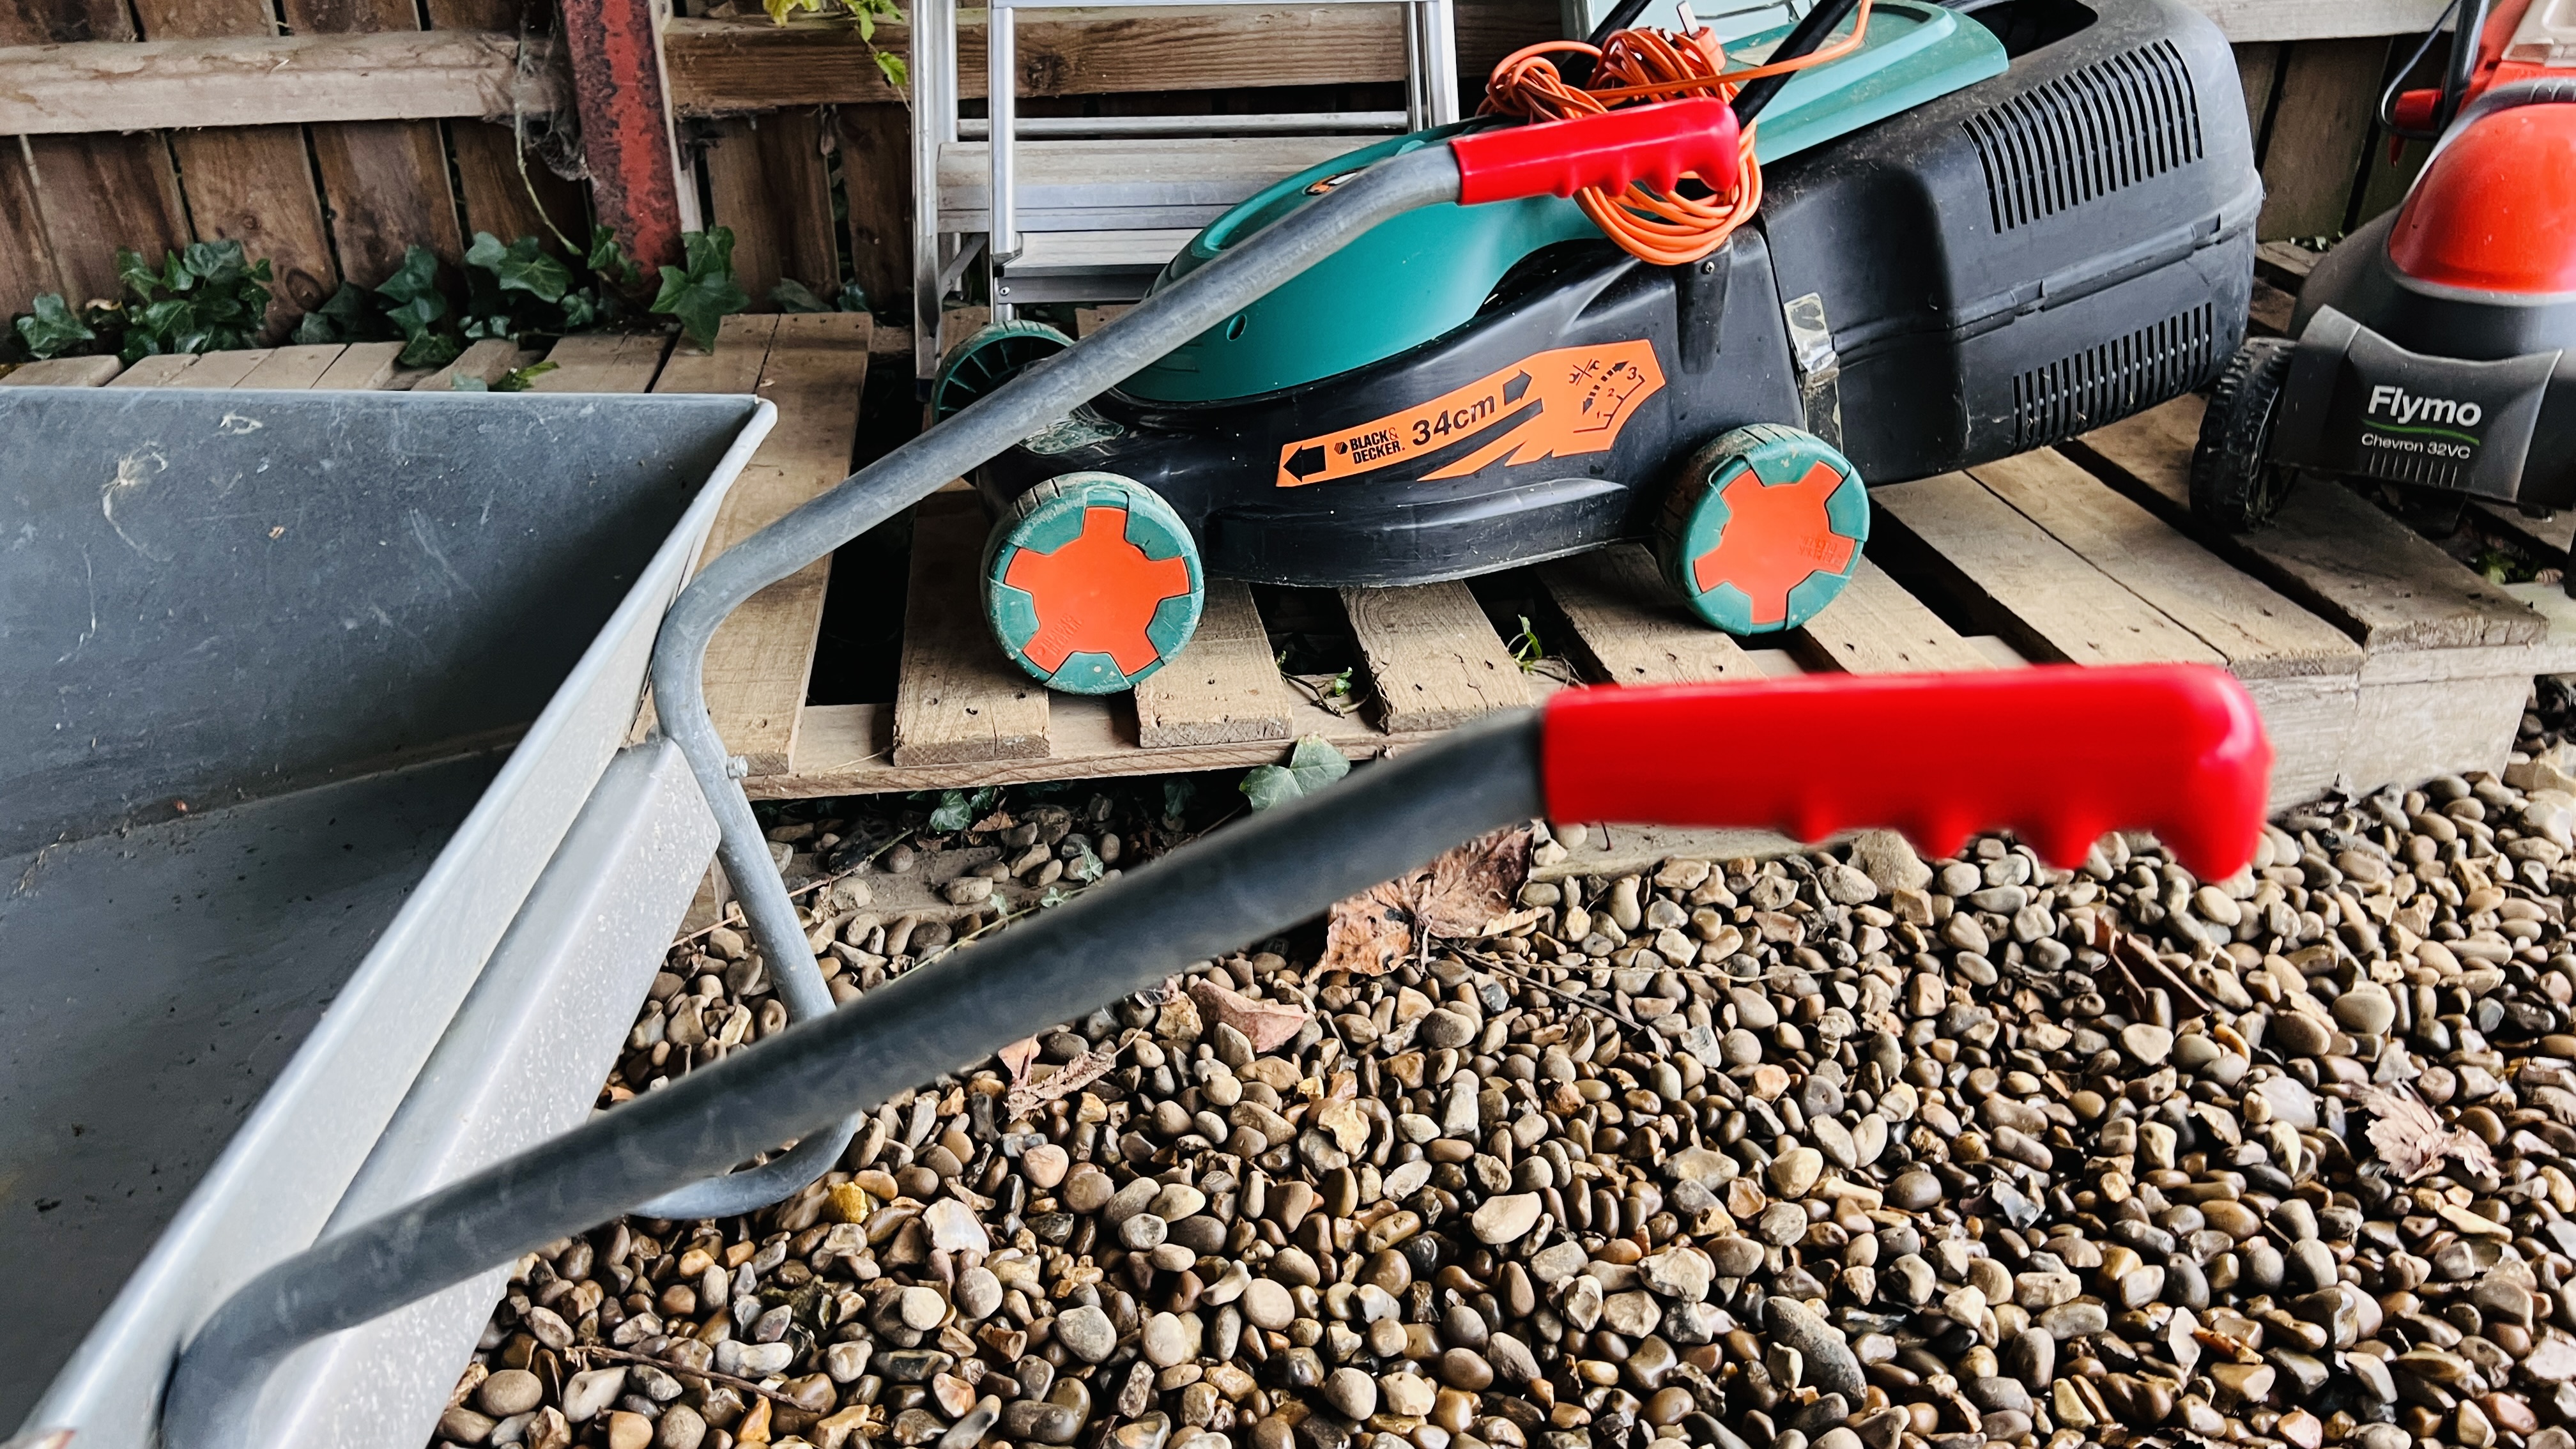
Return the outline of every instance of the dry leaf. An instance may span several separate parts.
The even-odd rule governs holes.
[[[1005,1045],[997,1053],[997,1057],[1009,1071],[1011,1086],[1016,1089],[1026,1086],[1029,1072],[1037,1057],[1040,1049],[1038,1041],[1034,1036]]]
[[[1413,918],[1405,882],[1388,882],[1335,904],[1328,919],[1326,945],[1319,966],[1323,971],[1344,971],[1366,976],[1384,975],[1409,959],[1414,951]]]
[[[1312,1016],[1311,1011],[1303,1006],[1254,999],[1203,977],[1190,982],[1190,995],[1220,1023],[1234,1028],[1249,1040],[1256,1054],[1267,1053],[1294,1039]]]
[[[998,811],[967,827],[971,833],[990,833],[1011,829],[1014,823],[1013,817],[1006,812]]]
[[[1412,958],[1434,938],[1457,938],[1491,933],[1498,923],[1513,921],[1513,904],[1528,875],[1532,834],[1525,826],[1495,832],[1440,856],[1428,867],[1336,904],[1328,921],[1326,947],[1320,968],[1379,976]]]
[[[1045,1103],[1063,1098],[1087,1086],[1109,1072],[1124,1049],[1144,1034],[1141,1030],[1130,1030],[1112,1046],[1083,1051],[1047,1080],[1031,1086],[1015,1087],[1005,1098],[1006,1112],[1013,1117],[1023,1116]]]
[[[2407,1182],[2432,1174],[2444,1157],[2456,1158],[2469,1172],[2491,1174],[2497,1170],[2492,1154],[2485,1142],[2464,1129],[2445,1129],[2437,1115],[2408,1088],[2371,1087],[2362,1094],[2361,1105],[2374,1116],[2365,1133],[2377,1156]]]

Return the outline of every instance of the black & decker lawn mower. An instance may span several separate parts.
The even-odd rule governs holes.
[[[2042,446],[2206,385],[2242,339],[2259,191],[2231,52],[2212,25],[2177,0],[2139,0],[2097,11],[2070,0],[2001,0],[1952,8],[1919,0],[1823,0],[1794,27],[1720,47],[1710,34],[1623,30],[1516,54],[1495,72],[1484,117],[1376,145],[1282,181],[1208,226],[1167,268],[1156,291],[1182,283],[1372,171],[1429,147],[1501,159],[1556,118],[1688,117],[1702,143],[1671,170],[1506,194],[1470,182],[1456,199],[1391,218],[1009,449],[974,474],[995,522],[983,561],[986,616],[1006,653],[1051,688],[1098,694],[1129,688],[1187,645],[1208,574],[1290,586],[1394,586],[1463,578],[1632,540],[1654,544],[1667,582],[1711,626],[1751,635],[1797,627],[1830,603],[1856,569],[1870,521],[1865,484],[1917,478]],[[1025,320],[986,330],[953,353],[934,390],[934,412],[966,405],[1064,340]]]
[[[2213,391],[2191,467],[2191,502],[2197,518],[2231,532],[2258,526],[2273,516],[2302,472],[2396,485],[2409,503],[2453,513],[2472,498],[2552,508],[2576,505],[2576,402],[2567,350],[2576,340],[2576,31],[2552,22],[2555,6],[2530,0],[2453,0],[2459,15],[2441,87],[2383,95],[2382,122],[2396,137],[2435,140],[2434,149],[2397,210],[2365,224],[2321,258],[2304,284],[2289,338],[2246,341]]]

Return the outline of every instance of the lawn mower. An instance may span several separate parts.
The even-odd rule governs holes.
[[[2453,0],[2458,17],[2440,87],[2400,92],[2406,71],[2382,98],[2381,123],[2397,138],[2433,139],[2434,148],[2398,209],[2363,225],[2318,261],[2304,285],[2288,339],[2252,339],[2242,346],[2213,391],[2191,467],[2191,502],[2197,518],[2230,532],[2259,526],[2275,513],[2302,472],[2394,484],[2405,504],[2453,519],[2472,497],[2549,509],[2576,504],[2576,391],[2563,385],[2576,326],[2576,28],[2553,22],[2558,6],[2510,0],[2489,12],[2484,0]]]
[[[1128,689],[1187,645],[1207,575],[1289,586],[1391,586],[1464,578],[1630,540],[1652,543],[1670,586],[1707,624],[1746,636],[1801,626],[1847,585],[1869,531],[1867,489],[2011,455],[2105,424],[2210,382],[2242,339],[2259,191],[2231,52],[2211,24],[2176,0],[2094,10],[2067,0],[2011,0],[1952,9],[1918,0],[1824,0],[1795,26],[1719,47],[1699,33],[1628,31],[1525,51],[1498,68],[1481,118],[1384,142],[1281,181],[1214,222],[1170,262],[1156,289],[1174,286],[1373,169],[1426,147],[1493,145],[1552,116],[1653,109],[1626,103],[1687,95],[1724,116],[1726,152],[1683,184],[1432,205],[1391,220],[1021,441],[974,475],[994,522],[983,561],[984,608],[1003,651],[1051,688],[1096,694]],[[962,406],[1066,342],[1022,320],[960,343],[934,385],[934,412]]]

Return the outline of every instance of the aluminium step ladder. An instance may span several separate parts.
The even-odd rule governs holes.
[[[1451,0],[1314,0],[1324,4],[1394,4],[1405,13],[1407,105],[1404,111],[1022,119],[1016,116],[1015,14],[1022,9],[1075,9],[1070,0],[993,0],[987,14],[987,120],[960,117],[957,0],[927,0],[917,8],[914,38],[914,312],[917,377],[926,387],[956,337],[942,335],[943,303],[974,267],[982,266],[993,322],[1009,321],[1019,306],[1054,302],[1127,303],[1141,298],[1167,262],[1204,226],[1265,186],[1363,145],[1369,136],[1397,134],[1457,120],[1460,105]],[[1178,7],[1257,3],[1263,0],[1145,0]]]

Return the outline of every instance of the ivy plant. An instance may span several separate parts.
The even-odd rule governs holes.
[[[148,355],[238,349],[253,346],[264,323],[270,296],[271,266],[267,260],[248,262],[241,241],[192,243],[184,252],[165,253],[164,263],[156,270],[137,252],[121,248],[116,254],[117,272],[131,298],[124,309],[124,335],[118,354],[129,363]]]
[[[722,316],[746,311],[752,301],[737,283],[731,256],[734,239],[728,228],[718,227],[683,234],[684,267],[660,267],[661,287],[649,311],[678,318],[687,336],[701,347],[712,348]]]

